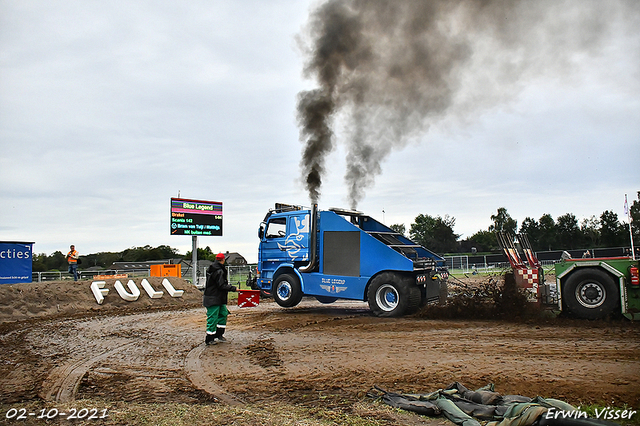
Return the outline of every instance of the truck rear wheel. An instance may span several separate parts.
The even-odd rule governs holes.
[[[619,305],[620,300],[619,290],[611,276],[602,270],[590,268],[576,270],[567,278],[562,290],[562,295],[565,305],[572,315],[578,318],[589,319],[601,319],[611,314]]]
[[[387,272],[381,274],[373,279],[367,293],[369,307],[376,316],[385,317],[392,317],[399,316],[411,313],[419,308],[421,300],[421,293],[419,288],[413,285],[405,278],[397,274]]]
[[[292,307],[297,305],[301,300],[303,295],[302,294],[300,283],[297,277],[291,274],[282,274],[276,278],[273,284],[273,288],[272,295],[275,301],[282,307]]]

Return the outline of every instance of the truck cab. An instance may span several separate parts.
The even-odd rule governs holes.
[[[259,228],[258,276],[256,282],[258,288],[271,294],[280,306],[289,307],[297,305],[304,296],[312,296],[321,302],[328,303],[341,299],[367,301],[374,314],[381,316],[398,316],[413,312],[423,304],[446,296],[446,282],[448,275],[443,258],[403,236],[363,213],[351,210],[334,209],[318,211],[317,206],[310,208],[276,203],[276,208],[268,212]]]

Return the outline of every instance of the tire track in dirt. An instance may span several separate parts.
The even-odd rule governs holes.
[[[190,351],[185,358],[185,370],[188,378],[195,387],[208,393],[213,395],[225,404],[232,406],[238,406],[245,405],[245,402],[236,396],[229,393],[220,386],[208,378],[206,374],[203,374],[204,370],[202,362],[203,353],[206,348],[205,344],[200,344]]]
[[[64,403],[74,401],[81,381],[84,376],[94,364],[105,359],[114,354],[136,344],[136,342],[132,342],[107,351],[99,355],[86,360],[85,359],[54,368],[47,379],[43,384],[43,389],[40,396],[46,400]]]

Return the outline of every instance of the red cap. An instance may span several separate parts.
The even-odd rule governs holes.
[[[216,256],[216,260],[221,260],[225,259],[225,255],[222,253],[218,253]]]

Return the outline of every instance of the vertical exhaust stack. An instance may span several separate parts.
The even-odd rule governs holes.
[[[317,204],[314,203],[311,212],[310,222],[309,247],[309,262],[306,266],[299,268],[299,271],[305,273],[312,272],[316,268],[317,264]]]

